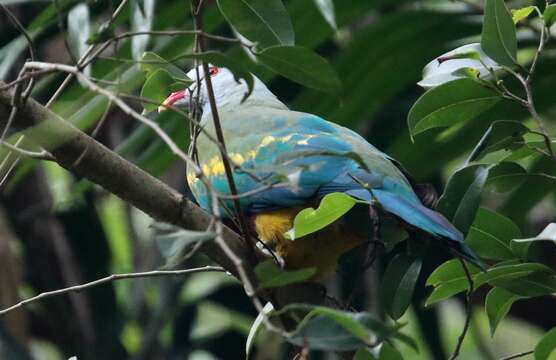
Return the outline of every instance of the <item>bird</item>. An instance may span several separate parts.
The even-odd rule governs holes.
[[[326,278],[335,272],[339,256],[370,240],[369,226],[361,228],[358,222],[344,216],[334,223],[312,234],[293,240],[287,236],[296,216],[302,209],[318,205],[320,199],[331,193],[343,193],[355,199],[373,204],[399,225],[440,239],[462,257],[480,265],[480,259],[464,244],[464,235],[441,214],[425,206],[417,195],[413,186],[395,160],[379,150],[356,132],[312,114],[291,110],[272,93],[260,79],[253,75],[252,91],[248,96],[248,83],[243,79],[238,79],[228,68],[211,65],[208,68],[227,153],[227,159],[233,166],[233,180],[239,194],[248,194],[238,197],[241,210],[249,220],[249,225],[260,241],[280,258],[287,269],[316,267],[316,278]],[[199,125],[201,130],[196,141],[196,154],[200,170],[212,189],[220,194],[231,195],[220,147],[215,142],[215,129],[203,66],[191,69],[186,75],[195,82],[185,89],[171,93],[161,105],[159,111],[172,107],[189,107],[193,102],[202,110]],[[186,176],[188,184],[198,204],[207,211],[211,212],[211,196],[205,184],[192,167],[188,167]],[[233,218],[234,205],[229,197],[219,203],[222,218]]]

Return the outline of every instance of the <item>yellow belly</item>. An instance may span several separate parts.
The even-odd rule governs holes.
[[[294,218],[302,208],[288,208],[257,215],[255,219],[255,229],[260,240],[276,252],[275,253],[284,259],[286,268],[292,269],[312,267],[317,267],[316,280],[329,276],[335,271],[338,260],[342,254],[360,244],[364,239],[355,236],[345,229],[341,221],[334,223],[319,231],[302,238],[297,239],[293,241],[283,236],[292,227]]]

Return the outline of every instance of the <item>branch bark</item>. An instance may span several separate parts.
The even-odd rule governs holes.
[[[157,221],[162,221],[193,230],[206,230],[211,220],[211,216],[181,194],[158,179],[145,172],[84,133],[30,97],[25,106],[18,110],[18,117],[13,126],[24,133],[28,139],[52,154],[59,165],[99,185],[147,214]],[[276,289],[270,298],[276,299],[274,306],[278,308],[293,302],[314,303],[322,303],[321,287],[310,284],[299,284],[288,287]],[[201,250],[215,262],[237,277],[236,268],[230,259],[215,242],[206,242]],[[224,226],[223,235],[225,241],[233,252],[240,258],[247,261],[249,253],[242,239],[232,230]],[[6,125],[11,109],[12,91],[0,91],[0,128]],[[6,84],[0,82],[0,89]]]

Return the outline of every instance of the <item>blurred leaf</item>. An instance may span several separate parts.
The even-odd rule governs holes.
[[[228,331],[233,331],[246,336],[249,332],[253,319],[238,311],[235,311],[210,301],[202,301],[197,307],[197,315],[193,324],[190,337],[192,341],[206,341]]]
[[[143,32],[152,30],[153,17],[154,17],[155,0],[142,0],[140,1],[136,0],[132,2],[131,30],[134,32]],[[149,43],[150,35],[138,35],[131,38],[131,50],[133,59],[137,60],[141,59]]]
[[[109,24],[105,23],[101,25],[101,26],[98,30],[98,31],[89,36],[89,37],[86,42],[87,45],[98,44],[104,42],[110,39],[115,36],[114,28],[113,26],[109,26],[107,25]]]
[[[243,100],[245,100],[252,92],[254,84],[254,80],[252,74],[244,68],[242,64],[234,59],[221,52],[215,51],[209,51],[202,53],[181,54],[178,58],[198,59],[219,67],[224,67],[231,71],[234,76],[234,78],[238,83],[241,78],[245,81],[248,89],[244,96]]]
[[[382,293],[381,300],[386,312],[395,320],[398,320],[405,312],[409,306],[413,297],[413,293],[421,270],[423,260],[421,254],[410,254],[402,253],[395,256],[388,265],[383,276],[381,289]]]
[[[317,7],[321,13],[324,18],[331,27],[336,30],[337,29],[336,18],[334,8],[334,4],[332,0],[313,0],[314,3]]]
[[[481,46],[487,55],[502,65],[513,67],[516,63],[517,48],[516,31],[515,26],[510,13],[503,0],[486,0],[485,5],[485,11],[483,23],[483,27],[481,37]]]
[[[246,354],[246,360],[249,360],[250,351],[254,343],[256,337],[258,333],[261,329],[263,324],[264,317],[269,315],[274,309],[274,308],[271,302],[267,302],[263,308],[254,321],[250,329],[249,333],[247,337],[245,348]]]
[[[465,234],[468,230],[474,219],[480,203],[481,194],[487,179],[489,172],[492,167],[491,165],[471,165],[455,172],[449,180],[444,192],[440,198],[437,205],[437,210],[443,214],[461,231]]]
[[[290,18],[281,0],[217,0],[218,6],[223,15],[230,24],[242,35],[248,39],[259,44],[263,49],[274,45],[294,45],[294,33]]]
[[[504,161],[498,163],[489,171],[489,175],[485,186],[492,186],[496,192],[503,193],[509,192],[517,188],[527,180],[530,175],[523,167],[516,163]]]
[[[177,266],[190,246],[196,243],[209,241],[215,239],[215,234],[211,232],[193,231],[180,228],[170,224],[162,223],[155,223],[152,227],[158,233],[154,236],[159,249],[166,261],[165,267],[170,268]]]
[[[511,12],[513,22],[516,24],[520,21],[526,18],[534,11],[536,7],[534,6],[529,6],[518,9],[512,9]]]
[[[353,360],[378,360],[371,352],[369,349],[365,348],[360,348],[355,354],[353,358]]]
[[[399,340],[416,349],[416,343],[406,335],[399,333],[400,325],[387,325],[376,319],[371,314],[365,313],[356,313],[337,310],[322,306],[294,305],[289,305],[284,311],[295,309],[312,309],[304,318],[298,326],[292,337],[286,339],[295,345],[302,346],[308,345],[311,349],[345,351],[357,349],[382,340],[391,338]]]
[[[418,99],[412,107],[408,116],[408,125],[412,137],[429,129],[440,127],[446,127],[470,120],[482,113],[500,101],[502,97],[492,90],[471,79],[465,78],[451,81],[429,90]]]
[[[143,106],[147,112],[156,111],[158,107],[162,104],[169,94],[170,88],[174,82],[174,80],[170,74],[170,73],[163,69],[159,69],[150,75],[145,82],[141,91],[140,97],[154,102],[152,103],[144,101]]]
[[[403,358],[400,352],[387,342],[384,342],[381,347],[380,351],[380,355],[378,360],[403,360]]]
[[[291,80],[311,88],[333,94],[338,94],[341,90],[341,82],[332,66],[323,58],[311,50],[300,46],[274,46],[256,53],[256,57],[261,63],[269,68],[273,71]]]
[[[544,20],[546,25],[549,27],[556,23],[556,4],[549,4],[545,9],[543,15]]]
[[[502,260],[508,260],[515,259],[515,255],[510,248],[510,241],[515,238],[521,236],[521,232],[517,226],[509,219],[497,213],[481,207],[478,212],[466,238],[465,241],[480,257],[489,259]]]
[[[545,360],[549,359],[549,357],[553,352],[556,347],[556,327],[546,333],[536,346],[534,352],[535,360]]]
[[[153,52],[145,52],[142,56],[140,62],[140,69],[145,73],[145,77],[148,78],[151,74],[160,69],[165,70],[170,73],[173,78],[184,83],[189,84],[193,82],[182,69],[169,62]]]
[[[275,264],[274,260],[270,259],[258,264],[255,268],[255,273],[259,282],[259,286],[262,288],[272,288],[279,287],[291,284],[304,282],[310,279],[316,272],[316,267],[293,270],[283,270]]]
[[[350,210],[358,201],[344,193],[331,193],[323,197],[318,208],[316,210],[312,208],[305,208],[297,214],[294,220],[293,228],[288,231],[286,235],[289,239],[294,240],[310,234],[322,229],[334,222]]]
[[[204,300],[211,295],[224,286],[232,286],[240,284],[235,278],[225,273],[217,272],[202,272],[190,274],[188,277],[180,295],[181,301],[185,304],[193,304]]]
[[[489,321],[491,337],[493,336],[500,321],[506,316],[514,302],[524,297],[522,297],[500,287],[493,287],[487,295],[485,302],[485,308]]]
[[[427,299],[426,306],[429,306],[437,302],[450,297],[460,292],[467,290],[469,286],[468,280],[460,263],[459,268],[448,261],[442,265],[433,272],[427,281],[427,286],[433,286],[434,290]],[[515,281],[515,279],[522,278],[536,271],[546,272],[550,272],[550,269],[543,265],[538,263],[524,263],[520,264],[500,265],[490,268],[485,272],[478,272],[472,273],[474,288],[476,290],[487,282],[492,282],[500,280],[510,280]],[[444,281],[437,281],[440,277]]]
[[[477,42],[459,47],[444,54],[436,58],[427,64],[423,70],[423,76],[422,80],[418,82],[418,85],[424,88],[432,88],[462,77],[468,77],[468,74],[458,72],[458,70],[465,69],[469,69],[474,70],[477,77],[487,80],[491,77],[488,68],[490,68],[494,71],[499,71],[501,68],[497,63],[486,55]]]
[[[469,158],[468,162],[473,161],[481,157],[490,152],[497,151],[503,149],[513,148],[519,145],[519,146],[524,142],[523,135],[529,132],[529,128],[521,123],[516,121],[499,120],[492,123],[474,148]]]
[[[68,12],[68,26],[67,30],[68,34],[68,40],[70,44],[72,53],[77,60],[88,50],[87,41],[90,36],[90,19],[89,8],[86,3],[79,3]],[[91,76],[91,66],[89,65],[84,70],[85,76]]]

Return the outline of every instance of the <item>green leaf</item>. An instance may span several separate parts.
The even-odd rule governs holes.
[[[516,121],[499,120],[492,123],[474,148],[469,158],[468,162],[473,161],[483,156],[488,153],[504,149],[514,148],[523,144],[524,140],[523,135],[529,132],[529,128],[521,123]]]
[[[519,228],[509,219],[497,213],[481,207],[478,212],[466,238],[465,241],[480,257],[489,259],[502,260],[508,260],[515,259],[515,255],[510,248],[510,241],[515,238],[521,236]]]
[[[536,346],[534,352],[535,360],[544,360],[548,359],[553,352],[556,347],[556,327],[546,333]]]
[[[498,287],[494,287],[487,295],[485,303],[485,310],[487,314],[489,322],[491,336],[493,336],[500,321],[506,316],[514,302],[523,298],[503,288]]]
[[[294,305],[287,306],[283,311],[290,311],[294,309],[311,309],[299,324],[293,335],[286,340],[298,346],[308,345],[312,349],[344,351],[354,350],[388,339],[397,339],[416,349],[416,343],[410,338],[399,332],[400,325],[388,325],[378,320],[369,313],[356,313],[337,310],[322,306]]]
[[[468,289],[469,285],[461,264],[458,267],[454,265],[445,263],[433,272],[427,281],[427,285],[433,285],[434,289],[426,302],[426,307]],[[475,290],[487,283],[502,280],[511,280],[524,277],[536,271],[547,272],[551,271],[544,265],[537,263],[524,263],[522,264],[499,265],[489,269],[485,272],[476,272],[472,274],[472,278]],[[440,277],[447,279],[440,282],[436,281]],[[445,265],[449,269],[444,269]],[[500,286],[497,282],[495,286]]]
[[[378,360],[371,352],[369,349],[365,348],[360,348],[355,354],[353,358],[353,360]]]
[[[170,73],[163,69],[159,69],[150,75],[145,82],[141,91],[141,97],[154,102],[155,103],[143,102],[144,109],[148,112],[156,110],[159,106],[167,97],[174,80],[170,74]]]
[[[405,312],[410,305],[415,287],[417,281],[422,267],[422,257],[419,255],[402,253],[395,256],[390,262],[387,267],[383,277],[381,289],[382,293],[381,299],[387,313],[395,320],[399,319]]]
[[[262,48],[266,48],[275,45],[294,45],[294,31],[288,14],[281,0],[217,0],[218,7],[225,18],[241,35],[250,40],[257,43]]]
[[[158,70],[162,69],[167,71],[177,81],[183,82],[187,85],[193,82],[182,69],[169,62],[155,53],[151,52],[145,52],[142,56],[140,62],[140,68],[145,74],[146,79],[153,73]]]
[[[68,39],[74,58],[79,59],[88,50],[87,41],[90,35],[90,15],[89,8],[86,3],[79,3],[68,12]],[[87,76],[91,76],[91,66],[87,66],[84,71]]]
[[[453,259],[445,262],[433,271],[426,281],[426,286],[431,286],[436,287],[441,284],[447,282],[451,281],[456,278],[460,278],[464,273],[461,263],[458,259]],[[478,268],[472,265],[468,264],[467,265],[472,276],[480,272]]]
[[[317,7],[324,18],[331,27],[335,30],[337,29],[336,19],[335,15],[334,4],[332,0],[313,0],[313,2]]]
[[[491,284],[505,289],[511,292],[524,297],[535,297],[549,295],[556,292],[556,278],[551,270],[547,268],[542,271],[536,271],[526,276],[511,280],[505,279],[497,279],[491,282]]]
[[[400,352],[391,345],[390,344],[386,342],[382,344],[380,352],[379,360],[403,360],[403,358]]]
[[[516,65],[517,46],[516,33],[516,29],[510,13],[503,0],[486,0],[485,9],[481,39],[481,47],[489,57],[501,64],[512,67]]]
[[[341,82],[332,66],[323,58],[311,50],[300,46],[273,46],[255,54],[260,63],[261,63],[275,72],[291,80],[299,83],[305,86],[328,93],[336,94],[341,91]]]
[[[556,23],[556,4],[551,4],[546,7],[544,11],[543,16],[546,26],[550,27],[551,26],[555,23]]]
[[[440,127],[447,127],[473,119],[480,114],[493,106],[502,99],[497,93],[473,80],[468,78],[463,78],[452,81],[430,89],[417,100],[411,109],[408,116],[408,126],[412,137],[429,129]]]
[[[496,192],[503,193],[509,192],[517,188],[527,180],[530,175],[527,172],[521,165],[513,162],[504,161],[497,164],[490,170],[486,185],[487,186],[491,186]]]
[[[510,246],[512,250],[515,254],[523,259],[528,259],[529,250],[532,245],[538,241],[551,241],[556,243],[556,223],[551,223],[546,226],[541,233],[534,237],[530,238],[514,238],[511,242]]]
[[[297,214],[294,220],[293,228],[291,229],[285,234],[289,239],[294,240],[310,234],[322,229],[334,222],[348,212],[358,201],[346,194],[342,193],[331,193],[323,197],[318,208],[317,209],[309,208],[304,209]]]
[[[496,72],[502,68],[496,62],[488,57],[481,48],[479,43],[472,43],[454,49],[436,58],[427,64],[423,70],[423,79],[417,83],[418,85],[427,89],[438,86],[463,77],[469,77],[470,72],[475,75],[473,77],[487,80],[491,78],[490,68]]]
[[[143,0],[141,4],[139,1],[133,1],[131,8],[131,31],[136,32],[151,31],[154,15],[155,0]],[[139,35],[137,36],[133,36],[131,40],[131,50],[133,59],[138,60],[142,58],[143,54],[147,48],[150,39],[150,35]]]
[[[201,53],[188,53],[178,56],[178,58],[198,59],[219,67],[224,67],[231,71],[234,76],[235,80],[239,82],[240,78],[244,80],[247,86],[247,90],[243,99],[244,100],[251,94],[254,84],[254,79],[252,74],[243,67],[243,65],[234,59],[221,52],[215,51],[208,51]]]
[[[247,338],[245,347],[246,355],[246,360],[249,360],[250,351],[253,345],[257,335],[262,328],[264,317],[269,315],[274,309],[272,302],[267,302],[260,313],[256,317],[249,331]]]
[[[215,238],[215,234],[211,232],[207,232],[186,230],[170,224],[164,223],[155,223],[152,227],[156,232],[155,241],[162,255],[166,260],[165,268],[171,268],[179,264],[183,256],[187,251],[190,246],[196,243],[210,241]]]
[[[283,270],[275,264],[274,260],[270,259],[258,264],[255,268],[255,273],[259,282],[259,286],[262,288],[271,288],[280,287],[291,284],[304,282],[310,279],[316,272],[316,268],[309,268],[293,270]]]
[[[94,34],[90,35],[86,42],[87,45],[98,44],[104,42],[110,39],[115,36],[114,27],[111,25],[107,25],[109,24],[105,23],[100,26],[100,27],[97,32],[93,33]]]
[[[472,165],[456,171],[449,180],[444,192],[440,198],[437,205],[437,209],[461,231],[466,234],[474,219],[479,206],[482,192],[492,165]]]
[[[512,9],[511,12],[513,22],[516,24],[520,21],[526,18],[534,11],[536,7],[534,6],[529,6],[518,9]]]

